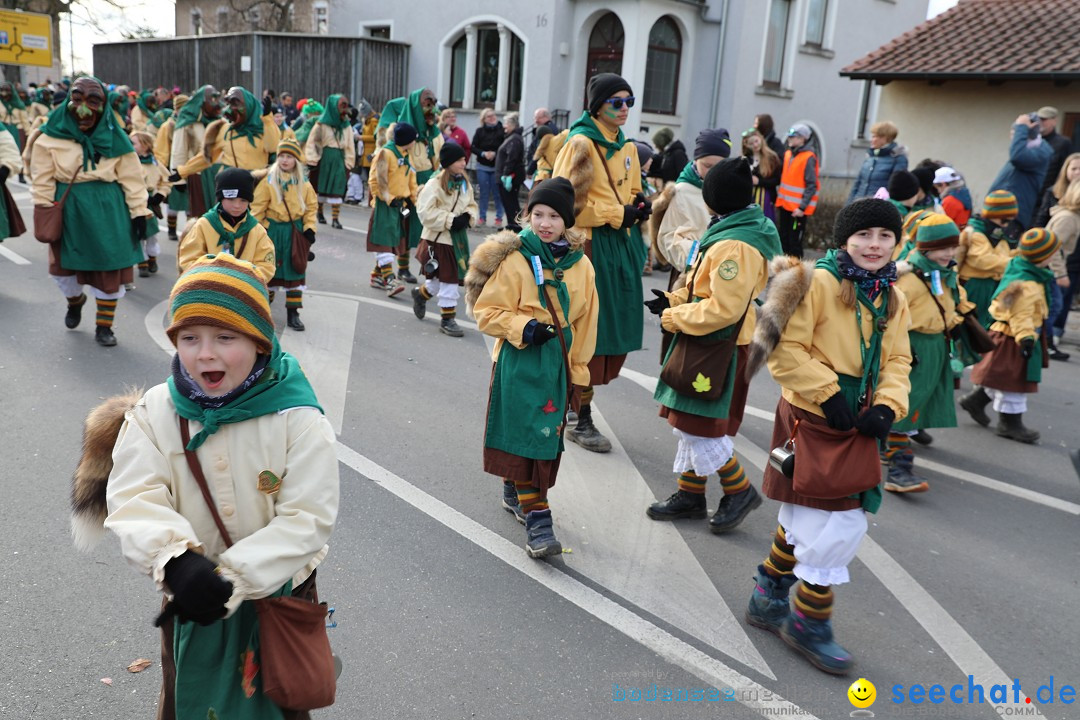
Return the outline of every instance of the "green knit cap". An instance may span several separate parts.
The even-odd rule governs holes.
[[[1012,192],[1005,190],[995,190],[987,195],[984,201],[982,217],[986,219],[1010,219],[1015,217],[1018,213],[1018,205],[1016,196]]]
[[[932,213],[919,222],[916,234],[916,248],[921,251],[942,249],[959,246],[959,230],[956,224],[946,215],[938,213]]]
[[[1062,243],[1055,233],[1044,228],[1032,228],[1024,233],[1020,242],[1020,254],[1030,262],[1037,265],[1050,257],[1060,249]]]

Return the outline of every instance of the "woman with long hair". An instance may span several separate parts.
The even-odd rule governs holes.
[[[775,211],[776,189],[779,184],[782,168],[781,158],[767,145],[763,135],[756,129],[752,128],[742,132],[742,154],[750,160],[754,187],[754,202],[760,206],[767,217],[775,223]]]

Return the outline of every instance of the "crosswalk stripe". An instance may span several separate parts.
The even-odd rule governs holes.
[[[20,265],[29,265],[33,263],[29,260],[7,247],[0,245],[0,254],[15,264]]]

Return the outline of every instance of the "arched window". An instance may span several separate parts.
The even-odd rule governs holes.
[[[623,61],[624,33],[622,23],[614,13],[609,12],[598,20],[591,32],[588,47],[585,86],[587,95],[588,80],[594,75],[601,73],[610,73],[621,74]],[[587,96],[584,104],[587,106]]]
[[[465,79],[467,63],[467,38],[464,34],[451,46],[451,80],[449,104],[452,107],[462,107],[465,95]]]
[[[487,23],[467,26],[461,35],[450,46],[450,107],[491,108],[517,110],[520,104],[525,58],[523,41],[505,26]],[[500,81],[505,82],[505,108],[498,98]],[[505,51],[507,63],[500,62]]]
[[[645,112],[672,115],[676,113],[677,96],[681,59],[681,34],[674,20],[668,16],[663,16],[652,27],[649,35],[642,106]]]

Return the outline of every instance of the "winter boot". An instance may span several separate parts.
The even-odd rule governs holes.
[[[554,535],[550,509],[529,512],[525,521],[527,536],[525,548],[529,556],[533,558],[539,558],[561,554],[562,546]]]
[[[299,316],[299,308],[287,308],[287,323],[288,327],[296,331],[305,331],[305,326]]]
[[[151,274],[156,274],[158,271],[158,265],[156,257],[150,257],[147,262],[148,264],[148,269]]]
[[[1022,422],[1022,414],[1015,414],[999,413],[999,420],[996,429],[996,435],[1029,444],[1036,443],[1040,438],[1040,433],[1024,426]]]
[[[961,408],[968,412],[974,421],[983,426],[988,427],[991,421],[985,410],[986,406],[991,403],[992,399],[990,397],[982,387],[977,387],[969,393],[962,396],[959,402]]]
[[[923,478],[913,473],[913,454],[909,452],[896,452],[888,462],[888,469],[887,478],[884,485],[885,490],[898,493],[926,492],[929,488],[928,482]]]
[[[411,272],[408,268],[399,269],[397,274],[398,278],[406,283],[411,284],[417,284],[417,279]]]
[[[522,510],[519,502],[515,485],[511,482],[503,482],[503,488],[502,505],[506,511],[514,515],[518,522],[524,525],[526,522],[526,517]]]
[[[1062,361],[1068,361],[1071,355],[1060,350],[1056,342],[1051,343],[1049,347],[1049,357],[1051,360]]]
[[[732,494],[725,494],[722,498],[716,511],[709,521],[709,528],[712,533],[719,534],[732,530],[740,524],[750,512],[761,505],[763,499],[753,486],[749,485],[745,491]]]
[[[579,408],[577,425],[572,429],[566,431],[566,438],[590,452],[605,453],[611,450],[611,442],[601,434],[592,421],[590,404],[584,404]]]
[[[833,640],[831,620],[820,620],[807,617],[796,608],[788,616],[781,627],[780,636],[789,646],[803,654],[815,667],[830,674],[845,675],[854,664],[854,659],[850,653]]]
[[[117,345],[117,341],[111,327],[105,326],[96,326],[95,339],[98,344],[104,347],[112,347]]]
[[[915,435],[910,436],[912,440],[922,445],[927,446],[931,445],[933,442],[933,438],[929,433],[922,429],[918,429]]]
[[[456,317],[452,315],[447,315],[442,317],[440,326],[440,330],[442,333],[452,337],[463,337],[464,332],[456,322]]]
[[[791,573],[778,579],[765,572],[764,565],[759,565],[757,574],[755,577],[756,585],[749,602],[745,615],[746,623],[779,635],[781,627],[790,614],[789,591],[798,579]]]
[[[168,238],[170,241],[177,242],[179,238],[175,227],[170,227],[168,230]]]
[[[26,184],[25,174],[21,172],[20,172],[18,176],[18,179],[21,184]]]
[[[704,494],[688,492],[679,488],[667,500],[650,505],[646,511],[647,516],[655,520],[671,520],[683,518],[701,519],[707,516],[706,498]]]
[[[421,292],[420,288],[412,288],[411,293],[414,305],[413,306],[414,314],[418,319],[423,320],[426,314],[426,302],[427,300]]]
[[[405,286],[396,276],[390,276],[385,282],[384,287],[388,297],[393,297],[399,294],[405,290]]]
[[[326,224],[326,219],[323,212],[321,204],[317,212],[317,222],[320,224]]]
[[[339,220],[337,218],[333,218],[331,223],[331,227],[335,229],[343,229],[343,227]]]
[[[568,410],[566,417],[566,425],[575,425],[578,420],[578,416],[577,412],[571,409],[572,410]]]
[[[148,263],[144,262],[138,263],[138,273],[139,277],[144,278],[149,277],[150,273]]]
[[[67,311],[65,315],[65,326],[69,329],[73,329],[80,325],[83,308],[87,301],[87,297],[84,292],[73,302],[69,297]]]

